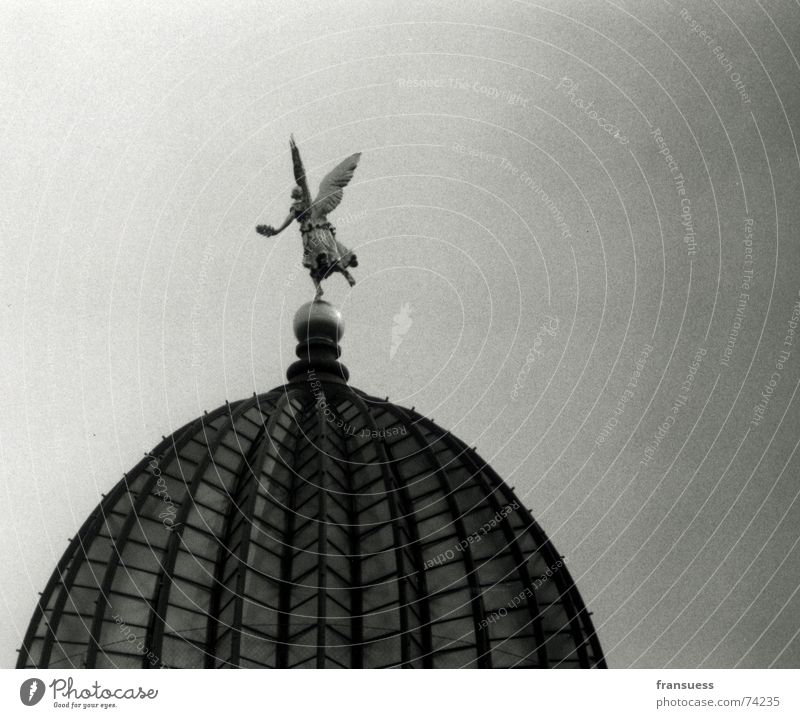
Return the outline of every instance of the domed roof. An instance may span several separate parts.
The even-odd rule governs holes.
[[[472,449],[419,413],[369,396],[347,385],[347,371],[338,362],[341,315],[320,302],[300,309],[296,326],[299,360],[289,368],[287,385],[222,407],[184,426],[160,443],[103,499],[72,541],[48,583],[24,641],[17,667],[189,667],[606,667],[589,615],[560,555],[514,493]]]

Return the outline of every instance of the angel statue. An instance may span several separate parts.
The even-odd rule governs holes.
[[[290,143],[296,185],[291,192],[292,203],[288,215],[281,226],[277,228],[267,225],[257,225],[256,232],[268,237],[277,235],[295,220],[299,222],[303,245],[303,265],[308,268],[316,289],[315,299],[319,299],[324,293],[320,282],[334,272],[341,272],[352,287],[355,282],[347,267],[358,267],[356,254],[336,240],[336,231],[326,217],[341,203],[344,188],[351,181],[361,153],[356,153],[346,158],[323,178],[316,199],[311,200],[304,169],[297,146],[291,136]]]

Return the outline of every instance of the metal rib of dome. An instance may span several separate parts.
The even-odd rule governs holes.
[[[194,421],[164,440],[112,489],[73,539],[46,587],[25,638],[17,667],[223,668],[298,667],[606,667],[588,612],[559,554],[513,492],[470,447],[416,412],[370,397],[325,373],[317,384],[313,367],[302,378],[296,365],[293,381],[268,393],[227,405]]]

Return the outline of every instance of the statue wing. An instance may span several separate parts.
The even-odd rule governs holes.
[[[351,180],[361,155],[360,152],[349,156],[324,177],[320,185],[319,192],[312,206],[312,215],[314,219],[323,218],[337,207],[342,200],[343,189]]]
[[[290,135],[290,145],[293,163],[293,169],[296,183],[300,188],[303,194],[303,204],[307,209],[311,203],[311,198],[307,183],[305,170],[300,155],[299,150],[294,140],[293,136]]]

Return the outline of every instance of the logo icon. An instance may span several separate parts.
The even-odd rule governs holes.
[[[20,690],[20,699],[23,704],[27,706],[31,706],[35,705],[43,698],[45,691],[45,685],[42,680],[35,678],[25,680],[21,685]]]
[[[393,320],[390,354],[390,359],[393,359],[403,340],[413,323],[411,316],[412,309],[410,303],[406,302],[401,305],[399,312],[394,315]]]

